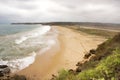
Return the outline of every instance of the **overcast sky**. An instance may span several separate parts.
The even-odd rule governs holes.
[[[86,22],[105,22],[120,23],[120,0],[0,0],[0,23],[18,22],[41,22],[58,21],[63,21]]]

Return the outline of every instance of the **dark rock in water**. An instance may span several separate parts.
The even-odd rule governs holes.
[[[91,54],[95,54],[97,52],[93,49],[91,49],[90,52]]]
[[[3,77],[9,74],[10,74],[11,70],[10,69],[7,65],[0,65],[0,77]]]
[[[5,73],[3,74],[9,74],[11,72],[9,67],[5,68],[3,72]]]
[[[88,59],[91,55],[91,53],[88,53],[84,55],[84,59]]]
[[[27,80],[25,76],[21,75],[15,75],[9,80]]]
[[[5,65],[0,65],[0,68],[7,68],[9,66]]]
[[[9,67],[6,65],[0,65],[0,80],[27,80],[25,76],[21,75],[17,75],[11,76],[9,75],[11,71]]]
[[[4,75],[2,71],[0,71],[0,77],[3,77]]]

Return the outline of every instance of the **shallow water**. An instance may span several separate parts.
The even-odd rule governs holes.
[[[56,43],[56,39],[57,33],[56,35],[55,30],[52,30],[51,32],[51,26],[45,25],[47,26],[37,25],[38,26],[34,25],[30,26],[32,25],[3,25],[5,26],[0,26],[0,35],[3,35],[0,38],[0,64],[2,65],[4,64],[9,66],[12,70],[12,72],[23,69],[33,63],[37,54],[35,53],[40,50],[42,50],[40,51],[50,48],[50,46]]]

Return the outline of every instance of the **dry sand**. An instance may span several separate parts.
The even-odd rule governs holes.
[[[60,48],[56,45],[55,45],[49,50],[43,54],[41,55],[37,55],[37,57],[34,63],[27,68],[17,73],[24,75],[26,75],[31,80],[46,80],[50,79],[52,74],[57,74],[58,71],[64,68],[65,69],[71,69],[71,68],[73,69],[77,66],[75,66],[77,62],[83,60],[83,58],[84,54],[90,50],[90,49],[94,49],[96,48],[98,44],[99,44],[106,40],[105,39],[101,37],[91,35],[85,34],[87,33],[79,32],[79,33],[70,29],[63,27],[54,26],[52,27],[57,28],[59,36],[58,39],[60,44]]]

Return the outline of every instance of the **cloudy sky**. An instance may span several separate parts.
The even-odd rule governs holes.
[[[86,22],[105,22],[120,23],[120,0],[0,0],[0,23],[20,22],[44,22],[59,21],[63,21]]]

